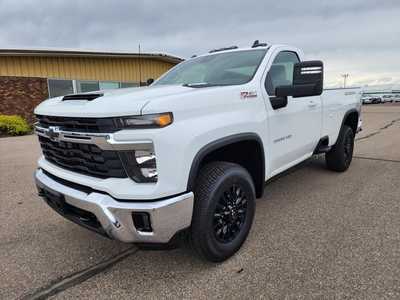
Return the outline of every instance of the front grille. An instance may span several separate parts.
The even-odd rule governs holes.
[[[36,115],[39,127],[46,128],[50,126],[58,126],[61,130],[66,131],[72,131],[88,133],[111,133],[122,129],[121,126],[118,126],[118,121],[114,118],[78,118],[68,117],[50,116]]]
[[[58,142],[52,141],[46,137],[38,136],[41,146],[43,154],[48,161],[65,169],[87,175],[102,178],[108,178],[112,177],[117,178],[126,178],[127,176],[117,152],[113,151],[103,150],[95,145],[75,143],[62,141]]]

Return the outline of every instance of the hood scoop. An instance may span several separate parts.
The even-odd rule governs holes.
[[[62,101],[79,100],[84,100],[91,101],[104,95],[103,93],[89,93],[85,94],[75,94],[67,95],[62,98]]]

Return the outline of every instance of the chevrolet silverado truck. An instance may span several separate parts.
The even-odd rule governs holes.
[[[355,134],[361,129],[360,106],[360,93],[358,89],[323,90],[323,63],[319,61],[304,61],[302,52],[293,46],[261,44],[256,41],[250,48],[231,47],[213,50],[180,63],[151,84],[145,87],[69,95],[46,100],[34,110],[38,121],[35,128],[43,153],[38,162],[39,166],[34,175],[39,194],[49,206],[64,217],[86,228],[113,239],[142,246],[169,245],[178,240],[185,240],[198,255],[206,260],[216,262],[224,261],[237,252],[248,236],[255,215],[256,199],[262,197],[266,181],[316,154],[325,153],[327,168],[337,172],[346,171],[351,164]]]

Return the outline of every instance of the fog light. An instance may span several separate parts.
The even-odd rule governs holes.
[[[145,212],[133,212],[132,215],[133,222],[135,227],[138,231],[145,232],[152,232],[150,217],[149,213]]]

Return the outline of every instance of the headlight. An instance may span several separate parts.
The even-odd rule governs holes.
[[[152,183],[157,182],[158,177],[155,152],[151,149],[147,150],[143,150],[121,151],[119,153],[120,157],[128,176],[136,182],[141,183]]]
[[[118,151],[118,153],[128,176],[137,183],[155,183],[158,179],[158,175],[156,161],[156,157],[153,146],[148,149],[125,151]],[[173,117],[172,113],[169,112],[165,113],[136,116],[120,117],[114,119],[118,128],[125,129],[161,128],[170,125],[173,121]]]
[[[171,112],[166,112],[168,113],[152,114],[137,116],[132,116],[117,118],[116,121],[120,128],[128,128],[126,129],[132,128],[132,129],[136,128],[140,129],[141,128],[160,128],[165,127],[169,125],[173,122],[173,116]]]

